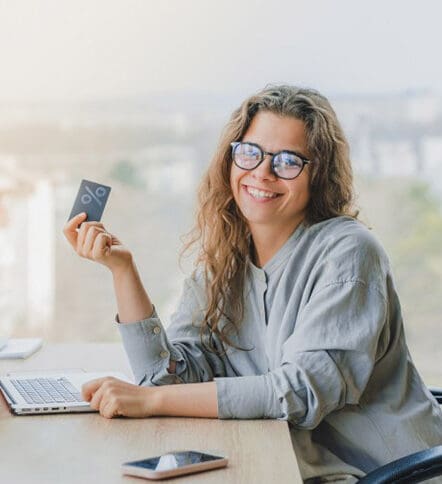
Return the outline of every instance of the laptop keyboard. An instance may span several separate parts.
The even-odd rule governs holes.
[[[21,379],[17,380],[13,379],[10,380],[16,389],[28,404],[44,404],[74,402],[82,402],[83,398],[76,388],[65,378],[33,378],[31,379]]]

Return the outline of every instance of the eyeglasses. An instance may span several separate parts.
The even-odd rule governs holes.
[[[294,151],[285,150],[275,153],[265,152],[259,145],[249,142],[231,142],[232,152],[232,157],[235,165],[244,170],[252,170],[262,163],[266,155],[271,155],[271,168],[273,173],[278,177],[284,179],[294,179],[300,175],[305,165],[312,162]]]

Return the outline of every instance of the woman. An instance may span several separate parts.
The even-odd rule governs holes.
[[[330,103],[316,91],[286,86],[272,86],[245,100],[232,116],[199,191],[199,210],[196,228],[188,247],[197,242],[201,244],[195,272],[186,280],[181,300],[166,333],[140,280],[132,255],[101,223],[85,222],[85,213],[74,218],[65,226],[65,235],[79,255],[105,265],[112,271],[118,308],[117,322],[138,386],[108,378],[92,381],[83,388],[84,398],[105,417],[120,415],[138,417],[161,415],[230,418],[271,418],[288,420],[295,449],[303,478],[312,482],[336,481],[349,482],[391,460],[442,442],[442,422],[440,409],[425,387],[410,358],[405,340],[400,307],[386,253],[371,233],[358,219],[353,209],[352,172],[346,140]]]

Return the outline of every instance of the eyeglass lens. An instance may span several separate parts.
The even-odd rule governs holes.
[[[286,179],[294,178],[302,171],[303,165],[302,159],[292,153],[282,151],[273,157],[273,167],[276,175]],[[263,158],[263,151],[257,146],[246,143],[241,143],[234,147],[233,152],[234,160],[237,165],[243,169],[250,170],[255,168]]]

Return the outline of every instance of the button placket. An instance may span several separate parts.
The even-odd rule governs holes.
[[[260,306],[259,310],[261,318],[267,328],[266,308],[265,307],[265,297],[268,286],[267,283],[267,278],[265,273],[264,271],[260,273],[260,279],[259,277],[261,289]]]
[[[268,325],[267,316],[266,318],[265,300],[265,296],[267,289],[267,287],[266,286],[262,294],[261,303],[260,313],[263,320],[266,326]]]

